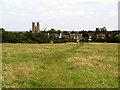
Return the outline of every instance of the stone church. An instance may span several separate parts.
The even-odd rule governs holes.
[[[39,33],[40,31],[40,26],[39,22],[34,23],[36,22],[32,22],[32,33]]]

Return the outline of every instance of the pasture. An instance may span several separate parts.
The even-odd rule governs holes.
[[[19,43],[17,44],[3,43],[2,48],[2,60],[3,66],[2,64],[3,70],[3,87],[6,88],[118,88],[118,44],[106,43],[89,43],[79,44],[75,43],[61,44],[27,44]]]

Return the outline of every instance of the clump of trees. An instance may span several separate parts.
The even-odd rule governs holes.
[[[45,30],[40,32],[36,34],[32,33],[31,31],[29,32],[9,32],[4,30],[0,30],[2,31],[2,43],[49,43],[50,41],[54,41],[54,43],[63,43],[68,42],[72,41],[70,42],[75,41],[69,38],[64,37],[60,38],[55,36],[55,34],[59,34],[62,32],[60,30],[50,29],[52,30],[45,31]]]
[[[105,42],[116,43],[120,43],[120,30],[108,31],[107,30],[104,26],[103,28],[96,28],[96,30],[94,31],[83,31],[85,30],[77,32],[75,31],[67,32],[69,31],[64,31],[52,29],[47,31],[45,30],[40,32],[36,34],[32,33],[31,31],[29,32],[8,32],[3,29],[0,29],[0,36],[2,39],[2,41],[0,42],[5,43],[50,43],[48,42],[53,41],[55,43],[61,43],[72,42],[76,42],[76,40],[70,38],[69,35],[72,34],[82,34],[83,36],[83,40],[81,41],[86,42],[87,42],[89,38],[89,33],[92,33],[93,34],[91,38],[92,40],[92,42]],[[103,38],[98,38],[97,35],[99,34],[103,34],[106,36]],[[66,36],[62,36],[62,38],[60,38],[57,36],[55,35],[57,34],[59,35],[61,33]]]
[[[102,28],[96,28],[96,30],[94,31],[88,30],[90,31],[85,31],[83,30],[78,32],[76,31],[72,31],[69,33],[74,34],[84,34],[82,35],[83,37],[82,41],[84,42],[88,42],[89,37],[89,33],[92,33],[93,34],[91,38],[92,42],[102,42],[115,43],[120,43],[120,30],[106,31],[108,30],[104,27]],[[98,37],[96,36],[99,34],[103,34],[106,36],[104,38]],[[66,31],[63,32],[68,33]]]

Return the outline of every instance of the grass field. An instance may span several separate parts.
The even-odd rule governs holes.
[[[118,88],[118,44],[98,43],[87,43],[81,44],[71,43],[69,44],[3,44],[2,48],[3,52],[2,58],[3,66],[3,87],[8,88],[8,87],[15,88]]]

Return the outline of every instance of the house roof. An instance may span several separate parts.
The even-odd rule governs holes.
[[[70,36],[82,36],[84,34],[70,34]]]
[[[75,39],[79,39],[79,40],[83,39],[82,34],[70,34],[70,38]]]
[[[87,32],[88,36],[93,36],[95,34],[93,33],[88,33]]]
[[[105,34],[98,34],[95,36],[100,37],[105,37],[107,35]]]

